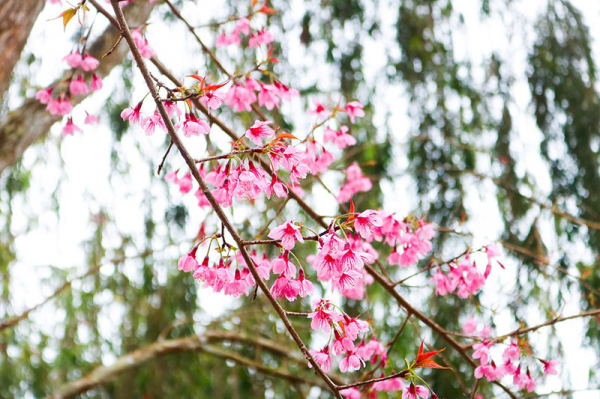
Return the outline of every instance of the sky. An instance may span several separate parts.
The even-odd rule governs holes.
[[[132,155],[129,179],[111,179],[111,148],[115,145],[106,117],[101,114],[112,88],[119,85],[117,73],[113,73],[105,82],[105,88],[84,101],[74,112],[74,120],[82,122],[86,111],[101,116],[101,125],[84,128],[83,134],[64,139],[60,136],[61,122],[54,126],[47,142],[27,151],[24,157],[24,166],[32,170],[32,191],[26,199],[15,205],[14,230],[19,234],[16,242],[17,260],[12,266],[13,308],[23,310],[40,302],[59,285],[55,278],[48,284],[54,273],[51,267],[68,270],[70,276],[81,274],[87,269],[83,241],[91,236],[94,226],[89,222],[90,216],[102,209],[110,209],[115,216],[116,228],[108,232],[105,245],[119,245],[119,233],[143,238],[145,214],[141,205],[148,190],[155,196],[165,195],[167,199],[157,203],[153,211],[158,215],[162,215],[173,198],[179,199],[176,190],[164,193],[164,187],[153,183],[143,158],[161,159],[165,138],[157,134],[146,138],[140,128],[125,136],[120,145]],[[535,36],[534,20],[547,2],[540,0],[514,1],[513,5],[526,22],[526,29],[511,37],[506,34],[508,24],[516,21],[496,19],[481,21],[478,9],[479,0],[454,1],[455,8],[464,15],[465,27],[449,33],[458,59],[470,59],[475,66],[484,64],[492,52],[500,52],[512,60],[509,67],[518,72],[526,68],[527,49]],[[404,154],[414,127],[406,94],[401,85],[390,85],[380,89],[373,105],[377,112],[373,122],[381,139],[386,126],[390,126],[397,151],[393,167],[400,177],[392,182],[383,183],[386,210],[407,214],[416,207],[414,182],[407,175],[408,160]],[[65,34],[59,21],[47,21],[63,11],[59,6],[46,5],[34,28],[25,52],[35,54],[38,59],[30,68],[20,64],[17,75],[31,75],[32,86],[45,87],[67,67],[60,61],[71,49],[75,26],[69,26]],[[519,160],[517,174],[532,173],[542,194],[551,187],[546,167],[539,154],[540,134],[531,115],[530,97],[527,82],[523,79],[513,85],[513,106],[514,123],[518,138],[510,145]],[[305,71],[303,84],[317,83],[324,91],[333,90],[331,77],[338,73],[329,66],[314,68],[324,56],[325,47],[317,44],[309,52],[299,43],[301,17],[307,9],[318,10],[312,2],[291,0],[286,29],[290,40],[284,44],[290,63]],[[148,40],[175,75],[181,78],[188,74],[190,64],[203,68],[204,57],[193,39],[180,24],[168,27],[154,18],[148,32]],[[567,356],[560,379],[549,380],[538,392],[556,391],[562,388],[561,381],[568,381],[572,389],[584,389],[593,384],[588,378],[588,370],[600,363],[593,351],[580,346],[584,323],[574,321],[558,325],[557,330]],[[495,187],[488,181],[483,189],[468,196],[467,205],[475,213],[463,228],[476,236],[474,247],[496,240],[503,228],[500,216],[489,212],[490,207],[495,208]],[[377,14],[382,18],[381,38],[365,42],[365,75],[367,82],[377,86],[380,71],[386,67],[388,49],[384,43],[395,38],[394,24],[398,13],[385,1],[381,1],[378,9],[367,7],[367,13]],[[204,289],[199,296],[204,309],[196,321],[201,325],[236,305],[236,300]],[[594,41],[594,55],[600,54],[600,1],[572,0],[582,10]],[[201,13],[189,2],[183,10],[193,24],[205,23],[213,16],[227,17],[220,1],[203,2]],[[117,338],[118,332],[110,328],[121,318],[122,309],[109,297],[101,299],[106,305],[101,315],[104,335]],[[155,256],[160,259],[176,258],[188,250],[197,226],[189,226],[180,244],[166,248]],[[491,286],[501,292],[514,286],[516,262],[507,261],[507,273],[493,273]],[[47,332],[52,332],[61,321],[61,312],[37,311],[30,318]],[[293,116],[299,131],[308,132],[311,121],[304,117],[304,105],[299,101],[283,106],[282,112]],[[336,203],[323,189],[314,189],[313,198],[319,198],[319,210],[323,214],[335,213]],[[197,208],[195,198],[189,195],[182,200],[190,210],[191,220],[201,220],[207,213]],[[497,331],[499,336],[515,327],[499,303],[495,321],[500,326],[507,320],[508,327]],[[188,140],[186,144],[194,156],[201,157],[206,151],[203,141]],[[58,215],[47,205],[59,181],[61,186],[56,199],[62,206]],[[145,95],[139,73],[134,80],[137,89],[129,95],[134,103]],[[578,293],[574,292],[562,314],[577,314]],[[552,242],[552,234],[547,234],[551,260],[557,260],[560,243]],[[495,304],[498,292],[490,289],[481,300],[490,306]],[[224,137],[215,127],[211,135],[223,149],[228,148]],[[16,107],[22,100],[16,95],[18,87],[11,87],[10,107]],[[598,399],[600,392],[575,393],[576,399]],[[544,316],[532,306],[530,323],[544,321]],[[352,38],[355,32],[349,27],[336,33],[340,38]],[[183,162],[172,156],[167,166],[173,169],[182,168]],[[325,182],[332,187],[339,187],[339,178],[325,175]],[[244,211],[233,214],[234,222],[239,223],[250,215]],[[107,25],[100,15],[93,30],[99,32]],[[134,277],[139,263],[132,261],[125,263]],[[483,69],[474,67],[474,78],[483,81]],[[109,276],[114,266],[107,264],[100,272]],[[33,226],[27,226],[29,215],[39,215]],[[545,228],[552,229],[551,217],[541,220]],[[478,160],[479,166],[490,162],[484,154]],[[74,290],[85,288],[84,281],[74,283]],[[109,365],[115,358],[107,354],[104,362]],[[544,346],[544,334],[539,334],[540,347]],[[586,256],[586,248],[574,248],[582,253]],[[37,161],[42,153],[46,163]],[[229,50],[222,50],[222,59]]]

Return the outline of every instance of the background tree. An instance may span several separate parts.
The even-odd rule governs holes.
[[[42,11],[43,2],[8,1],[0,5],[1,93],[4,103],[0,127],[1,213],[0,397],[43,396],[52,394],[125,397],[133,396],[289,397],[327,395],[326,386],[309,370],[263,295],[232,301],[216,300],[188,275],[176,271],[175,263],[196,237],[215,227],[201,223],[208,213],[197,209],[194,198],[182,197],[155,174],[170,140],[131,131],[119,114],[147,94],[124,42],[103,59],[119,38],[119,31],[96,9],[107,5],[91,1],[85,28],[70,26],[59,36],[60,21],[47,22],[67,6]],[[428,270],[396,290],[446,330],[460,331],[464,321],[474,313],[504,334],[506,323],[518,328],[520,322],[551,320],[558,316],[597,309],[599,296],[598,238],[600,203],[598,193],[599,105],[593,40],[581,11],[567,0],[540,1],[535,17],[523,10],[524,2],[476,1],[477,13],[454,1],[315,1],[269,3],[279,13],[265,16],[265,24],[277,35],[279,64],[269,68],[301,92],[304,103],[268,113],[268,118],[292,133],[311,129],[303,114],[313,98],[364,102],[366,115],[350,128],[357,145],[346,149],[334,166],[343,171],[355,161],[373,182],[373,190],[354,196],[356,209],[388,207],[403,215],[413,212],[439,225],[430,260],[452,259],[469,246],[474,248],[498,239],[503,246],[506,269],[498,279],[499,290],[465,299],[435,296],[428,279],[436,270]],[[209,6],[190,1],[167,3],[136,0],[123,9],[130,27],[146,26],[146,36],[157,51],[152,71],[171,86],[161,63],[179,79],[192,73],[211,74],[215,82],[228,79],[206,49],[213,51],[231,74],[235,65],[226,50],[213,47],[228,17],[249,15],[253,7],[247,2],[225,2]],[[97,72],[106,85],[98,94],[74,96],[81,117],[84,109],[100,115],[102,125],[84,130],[83,139],[94,133],[102,138],[70,145],[51,130],[63,117],[52,116],[34,97],[37,90],[69,80],[70,71],[49,76],[48,63],[58,63],[69,47],[56,48],[53,56],[37,51],[55,41],[85,43],[90,54],[101,60]],[[448,347],[447,341],[401,311],[397,300],[375,283],[368,288],[368,302],[345,300],[347,313],[368,315],[381,342],[390,342],[391,363],[400,371],[420,337],[430,338],[432,348]],[[448,349],[442,358],[455,372],[431,371],[432,387],[441,398],[470,397],[474,387],[485,397],[500,396],[499,387],[477,380],[458,352]],[[243,234],[254,234],[275,217],[314,223],[293,201],[282,200],[240,206],[233,219]],[[324,214],[348,211],[329,194],[343,184],[338,175],[322,175],[303,183],[307,201]],[[561,356],[566,338],[552,326],[527,335],[536,351],[549,358]],[[590,316],[577,324],[584,346],[595,352],[588,368],[590,388],[595,388],[600,330],[596,319]],[[493,34],[504,38],[501,44],[470,55],[463,42],[473,35],[472,24],[497,26]],[[205,144],[189,147],[198,158],[218,152],[228,139],[215,124]],[[224,110],[218,118],[229,121],[236,132],[244,132],[257,115]],[[574,382],[566,364],[561,385],[544,387],[570,394]],[[311,340],[308,322],[293,321],[304,342]],[[172,171],[185,166],[171,153],[164,168]],[[176,10],[197,29],[198,43]],[[307,303],[295,302],[287,310],[305,312]],[[392,270],[395,282],[412,273]],[[244,53],[234,62],[252,61],[253,55]],[[49,297],[43,308],[22,312]],[[50,252],[44,262],[30,252]],[[532,135],[539,137],[539,149],[530,147]],[[26,290],[41,290],[32,303]],[[63,232],[73,222],[75,237]],[[376,245],[384,260],[390,250]],[[178,38],[163,40],[164,31]],[[300,250],[301,260],[311,253]],[[48,248],[62,245],[60,253]]]

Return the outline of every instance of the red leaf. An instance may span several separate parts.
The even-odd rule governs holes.
[[[414,369],[421,368],[447,369],[450,367],[445,367],[438,364],[433,360],[436,355],[441,352],[445,349],[423,353],[424,340],[422,340],[418,353],[417,358],[413,366]]]
[[[229,78],[227,81],[221,84],[211,85],[209,85],[205,87],[204,88],[205,91],[213,91],[218,89],[228,84],[229,82]]]
[[[275,142],[279,140],[284,139],[286,138],[299,140],[298,138],[289,133],[282,133],[273,140]]]

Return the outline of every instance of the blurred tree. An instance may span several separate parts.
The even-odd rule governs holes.
[[[600,108],[592,39],[581,12],[568,0],[544,0],[532,40],[525,40],[528,67],[515,69],[510,54],[494,52],[479,65],[460,55],[452,33],[468,27],[454,0],[351,0],[307,0],[300,3],[274,0],[269,5],[281,13],[269,16],[267,24],[281,33],[280,75],[305,96],[328,96],[336,103],[339,93],[348,101],[357,99],[365,104],[366,116],[352,126],[351,134],[359,141],[334,165],[343,170],[356,161],[375,184],[371,191],[355,196],[356,209],[379,208],[386,202],[400,202],[388,197],[385,187],[410,174],[415,190],[415,213],[441,226],[432,258],[456,256],[474,241],[468,234],[455,234],[477,216],[466,204],[481,191],[496,195],[498,214],[504,225],[500,241],[514,260],[516,288],[505,295],[515,321],[521,322],[532,308],[543,312],[542,318],[553,318],[566,303],[565,293],[576,293],[584,310],[596,309],[600,300],[600,194]],[[40,179],[46,166],[59,170],[47,207],[59,218],[65,210],[58,199],[67,175],[41,154],[59,145],[56,140],[41,144],[60,117],[52,116],[24,89],[11,98],[5,94],[18,59],[29,66],[35,54],[22,53],[25,40],[44,3],[6,0],[0,6],[0,96],[7,111],[0,121],[0,227],[0,398],[86,395],[90,397],[307,397],[311,386],[323,387],[296,352],[263,296],[244,298],[206,326],[198,321],[208,305],[197,299],[200,286],[174,268],[182,242],[191,242],[201,225],[181,202],[171,197],[166,183],[154,177],[159,159],[137,140],[132,146],[119,113],[132,101],[134,72],[124,43],[100,63],[98,75],[116,80],[104,109],[113,132],[110,183],[122,201],[137,201],[129,185],[145,173],[154,179],[146,184],[138,207],[145,217],[139,229],[122,228],[112,204],[93,199],[89,209],[91,231],[84,244],[88,274],[69,281],[73,271],[49,266],[47,287],[61,287],[38,312],[48,312],[54,323],[52,331],[27,319],[30,314],[12,306],[14,266],[21,256],[15,243],[17,236],[34,228],[40,216],[30,210],[15,224],[14,213],[30,195],[41,195],[30,179]],[[346,300],[347,312],[368,314],[381,342],[390,342],[401,328],[403,336],[390,347],[392,366],[401,370],[414,353],[414,342],[424,335],[418,323],[399,312],[397,302],[376,284],[369,287],[369,303]],[[401,294],[416,300],[445,330],[460,331],[461,319],[482,309],[480,295],[464,302],[399,285]],[[443,398],[467,397],[475,383],[472,368],[456,367],[462,359],[456,352],[447,351],[442,358],[455,372],[432,371],[432,388]],[[528,153],[514,147],[522,136],[519,113],[529,113],[543,138],[539,151],[549,171],[550,188],[546,189],[526,165]],[[516,1],[481,0],[479,23],[507,21],[504,34],[509,38],[529,31]],[[131,26],[142,26],[149,18],[174,30],[182,24],[168,6],[136,0],[124,11]],[[240,227],[249,234],[279,215],[283,201],[272,201]],[[99,60],[115,43],[121,34],[110,25],[89,44],[89,52]],[[410,133],[405,147],[394,134],[394,126],[381,121],[407,110]],[[533,111],[518,109],[516,85],[528,81]],[[312,57],[301,64],[287,63],[293,50],[285,43],[295,41]],[[233,1],[223,5],[226,16],[248,14],[251,2]],[[591,318],[585,343],[599,352],[600,338],[599,324]],[[299,121],[274,109],[270,117],[292,133]],[[218,34],[223,14],[214,16],[201,37]],[[256,115],[246,112],[232,118],[237,127],[250,125]],[[478,393],[494,398],[499,388],[481,382]],[[206,57],[204,71],[224,78],[217,64]],[[308,323],[296,322],[298,331],[305,342],[311,336]],[[547,353],[553,356],[561,352],[559,340],[550,340]],[[369,58],[382,46],[386,62],[380,65]],[[305,312],[307,303],[293,303],[287,310]],[[19,160],[27,152],[33,153],[34,167]],[[198,5],[182,0],[173,4],[193,10]],[[431,345],[440,348],[448,345],[435,334]],[[386,100],[402,96],[408,106]],[[12,87],[28,86],[16,77]],[[109,323],[119,335],[105,333]],[[303,260],[309,253],[302,248],[297,255]],[[309,215],[293,216],[310,223]],[[594,381],[598,370],[592,370],[589,380]],[[84,95],[75,97],[74,104],[84,100]],[[385,260],[385,248],[376,246]],[[399,170],[403,158],[408,166]],[[98,273],[100,266],[111,272]],[[310,194],[313,186],[302,186]]]

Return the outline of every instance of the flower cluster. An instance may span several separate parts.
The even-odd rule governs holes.
[[[436,283],[436,295],[444,296],[457,290],[456,295],[461,298],[466,298],[470,295],[474,295],[478,293],[485,283],[491,271],[492,260],[499,255],[499,250],[495,244],[491,244],[483,248],[488,256],[488,261],[485,272],[482,274],[474,261],[471,261],[469,252],[467,252],[462,260],[454,260],[448,263],[450,270],[447,275],[439,267],[437,272],[430,280]],[[502,267],[501,263],[497,263]]]
[[[229,89],[225,98],[225,102],[236,112],[249,111],[252,109],[252,104],[258,103],[259,106],[264,106],[269,110],[279,107],[282,100],[289,101],[294,97],[298,97],[300,92],[285,85],[278,80],[274,80],[272,84],[268,84],[251,78],[252,77],[246,77],[245,81],[234,84]]]
[[[527,360],[536,360],[531,354],[531,349],[527,341],[521,341],[518,337],[505,348],[502,354],[502,361],[497,365],[492,358],[490,349],[498,343],[494,340],[489,338],[492,332],[492,328],[486,325],[476,334],[477,325],[473,317],[463,324],[463,333],[470,334],[483,340],[473,345],[474,351],[472,357],[480,362],[474,373],[477,379],[485,378],[489,381],[498,381],[505,377],[512,377],[513,384],[521,390],[525,389],[529,392],[533,392],[537,386],[537,382],[532,376],[529,366],[523,364]],[[557,374],[556,366],[558,365],[558,361],[537,359],[543,367],[542,372],[544,376],[549,374],[553,375]]]
[[[73,106],[71,102],[71,96],[88,94],[90,90],[95,91],[100,90],[103,85],[102,79],[97,74],[92,72],[99,66],[99,61],[87,53],[83,54],[77,51],[73,51],[67,55],[63,59],[72,69],[72,73],[69,79],[66,80],[64,87],[50,87],[36,92],[36,99],[42,104],[46,105],[46,109],[51,115],[64,116],[69,114],[73,111]],[[72,117],[69,117],[66,124],[62,130],[62,136],[72,135],[76,132],[80,132],[82,130],[73,123]],[[84,124],[93,124],[97,123],[97,117],[87,114]],[[90,83],[90,87],[86,84],[84,76],[86,72],[91,72]],[[54,91],[57,91],[57,97],[52,96]]]
[[[315,350],[309,351],[318,365],[322,368],[325,373],[330,371],[332,363],[332,354],[339,356],[344,356],[338,365],[341,372],[355,371],[365,365],[365,361],[374,356],[376,350],[378,355],[382,355],[378,345],[369,344],[365,344],[364,341],[357,347],[354,342],[360,335],[369,331],[369,324],[357,318],[353,318],[348,315],[330,302],[323,299],[319,299],[314,301],[314,311],[307,316],[312,319],[310,327],[314,330],[321,330],[331,335],[328,344],[319,351]]]

